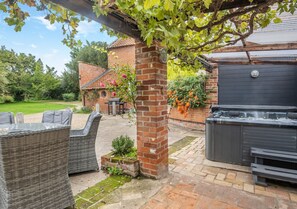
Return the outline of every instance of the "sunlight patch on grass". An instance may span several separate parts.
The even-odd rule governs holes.
[[[47,110],[58,110],[67,108],[71,108],[75,106],[76,105],[70,104],[59,104],[48,101],[35,101],[33,102],[18,102],[12,103],[0,104],[0,112],[12,112],[14,113],[21,112],[24,114],[30,114],[39,113],[43,112]]]

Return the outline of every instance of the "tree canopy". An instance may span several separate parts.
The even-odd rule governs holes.
[[[129,16],[129,20],[138,25],[143,39],[150,45],[155,40],[160,41],[167,48],[171,58],[179,59],[188,63],[195,63],[195,57],[204,53],[208,53],[217,48],[233,44],[245,39],[253,33],[256,28],[264,28],[272,22],[277,23],[282,22],[276,15],[285,12],[295,13],[297,5],[297,0],[279,0],[259,1],[260,3],[238,8],[221,10],[222,5],[227,2],[231,4],[231,0],[163,0],[94,0],[94,12],[98,15],[103,15],[115,10]],[[16,30],[20,30],[29,14],[21,9],[20,4],[24,4],[35,7],[39,10],[44,10],[49,13],[45,18],[50,20],[51,23],[58,22],[64,23],[63,30],[67,37],[62,41],[70,47],[77,43],[74,38],[77,31],[78,22],[82,20],[81,16],[51,3],[47,0],[4,0],[0,5],[0,10],[9,14],[5,21],[10,25],[14,25]],[[251,3],[256,0],[249,0]]]
[[[78,96],[80,90],[79,89],[79,81],[78,62],[81,61],[86,63],[95,65],[100,66],[104,68],[107,68],[107,43],[105,42],[90,42],[92,43],[87,42],[87,44],[81,47],[76,47],[72,48],[72,50],[70,54],[71,59],[70,62],[66,63],[66,70],[63,72],[62,77],[62,86],[63,92],[68,93],[75,93],[76,97]]]
[[[35,56],[31,55],[32,54],[17,53],[12,50],[8,50],[3,45],[0,50],[0,86],[1,88],[0,93],[0,97],[4,95],[8,95],[19,101],[33,99],[51,99],[59,97],[60,81],[56,73],[55,69],[48,66],[44,66],[40,59],[36,60]]]

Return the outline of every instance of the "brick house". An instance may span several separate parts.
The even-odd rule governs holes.
[[[104,69],[98,66],[94,66],[86,63],[80,62],[79,64],[80,86],[81,91],[83,91],[82,98],[83,106],[94,107],[97,102],[100,106],[100,111],[107,114],[108,110],[106,103],[112,96],[105,88],[100,86],[100,82],[105,84],[108,80],[114,79],[114,73],[111,69],[117,65],[125,65],[127,64],[134,67],[135,65],[135,43],[134,39],[131,38],[127,39],[119,39],[112,43],[108,48],[108,69]],[[176,108],[172,108],[169,115],[169,119],[171,123],[179,125],[196,129],[204,130],[205,120],[209,114],[210,104],[217,104],[217,69],[213,69],[213,73],[209,73],[210,78],[208,80],[206,84],[206,89],[212,91],[211,96],[207,101],[206,107],[197,109],[190,109],[187,117],[179,113]]]
[[[104,113],[108,113],[108,108],[106,103],[112,97],[111,92],[108,92],[105,87],[102,87],[102,84],[106,84],[110,80],[115,79],[115,75],[112,69],[116,66],[131,65],[129,66],[135,67],[135,41],[131,38],[126,39],[119,39],[113,42],[108,48],[108,69],[101,68],[100,66],[96,66],[82,62],[79,62],[79,84],[82,97],[82,105],[93,108],[97,103],[100,105],[100,111]]]

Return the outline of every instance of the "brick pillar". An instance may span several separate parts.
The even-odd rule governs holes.
[[[213,68],[211,73],[208,73],[208,79],[207,79],[205,87],[207,92],[208,92],[208,98],[206,102],[205,114],[205,118],[207,118],[209,116],[210,112],[210,106],[213,105],[218,104],[218,66],[217,64],[213,64]]]
[[[156,44],[148,48],[144,43],[138,41],[135,48],[136,52],[136,70],[137,80],[141,83],[138,88],[137,107],[137,140],[138,158],[140,161],[141,173],[146,176],[158,179],[165,177],[168,173],[168,134],[167,103],[167,64],[162,64],[159,60],[159,53],[160,47]]]

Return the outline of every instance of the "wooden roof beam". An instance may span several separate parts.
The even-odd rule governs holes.
[[[266,51],[285,50],[297,50],[297,43],[285,43],[281,44],[264,44],[254,45],[248,46],[250,45],[244,46],[240,46],[226,47],[213,51],[213,53],[224,53],[235,52],[239,52],[258,51]]]
[[[105,25],[106,26],[113,29],[118,32],[125,34],[131,37],[136,39],[141,37],[141,33],[137,26],[137,25],[129,23],[128,22],[121,19],[121,17],[114,13],[111,13],[107,15],[102,15],[98,17],[96,15],[93,11],[93,4],[91,1],[87,0],[49,0],[52,2],[62,6],[63,7],[73,11],[77,13],[90,19]]]
[[[234,60],[235,61],[229,60],[222,60],[214,59],[210,59],[208,60],[212,63],[215,63],[225,65],[223,64],[230,65],[234,64],[234,65],[238,64],[242,65],[257,64],[277,64],[281,65],[284,64],[295,65],[297,64],[297,60],[262,60],[252,59],[250,63],[250,61],[246,61]]]
[[[252,2],[249,0],[230,0],[225,2],[224,2],[220,8],[220,10],[224,10],[237,8],[242,7],[248,6],[255,5],[267,2],[269,2],[269,0],[253,0]],[[215,7],[213,5],[216,5],[214,1],[213,0],[212,6],[211,4],[209,8],[209,9],[202,10],[205,12],[213,12]]]

